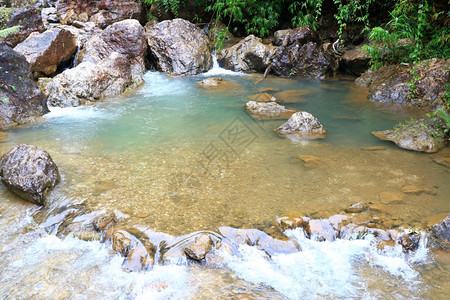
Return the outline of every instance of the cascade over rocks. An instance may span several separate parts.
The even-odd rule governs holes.
[[[88,0],[90,1],[82,0],[60,0],[57,7],[57,11],[61,24],[65,25],[69,25],[76,21],[86,22],[90,21],[94,22],[102,28],[105,28],[114,23],[127,19],[134,19],[141,20],[143,11],[141,1],[124,1],[104,0],[98,1]]]
[[[6,37],[3,41],[8,42],[13,46],[15,46],[23,41],[33,32],[37,32],[41,33],[45,30],[43,21],[39,12],[36,8],[32,7],[25,7],[21,8],[13,8],[9,14],[9,20],[6,25],[5,28],[16,26],[21,26],[20,30],[15,34]]]
[[[90,39],[84,46],[79,56],[79,62],[90,62],[97,63],[104,58],[108,57],[111,53],[116,52],[124,55],[130,62],[133,79],[136,85],[140,85],[143,81],[142,76],[145,71],[144,57],[147,50],[147,46],[145,38],[145,33],[144,29],[137,20],[128,19],[112,24],[99,34]]]
[[[286,122],[275,130],[277,132],[281,134],[294,141],[311,139],[324,138],[326,133],[323,127],[317,118],[316,118],[311,114],[307,112],[301,111],[293,114]]]
[[[360,76],[355,82],[356,85],[370,87],[368,98],[371,101],[421,107],[427,110],[433,110],[442,106],[444,97],[446,90],[445,86],[450,80],[450,59],[440,59],[434,58],[432,59],[423,61],[417,65],[416,70],[411,66],[398,65],[392,66],[386,66],[375,71],[369,70]],[[414,81],[414,76],[418,76],[420,79]],[[413,85],[414,90],[410,89]]]
[[[210,52],[209,40],[207,35],[193,24],[183,19],[166,20],[156,24],[150,24],[146,25],[146,35],[149,47],[150,56],[150,60],[157,69],[172,75],[195,75],[206,71],[210,69],[212,65],[212,56]]]
[[[125,55],[113,51],[109,56],[96,63],[90,62],[83,62],[76,67],[65,71],[51,79],[45,78],[39,79],[39,84],[41,88],[48,97],[48,106],[66,107],[83,105],[109,96],[113,96],[121,94],[128,88],[133,85],[130,62]]]
[[[254,35],[250,35],[233,46],[222,50],[218,52],[217,57],[218,62],[225,68],[235,71],[254,72],[263,72],[269,66],[276,51],[276,47],[269,45],[263,44],[260,38],[255,37]]]
[[[29,64],[24,56],[10,48],[4,43],[0,42],[0,129],[4,130],[19,124],[23,124],[34,120],[48,112],[45,96],[34,82]]]
[[[381,140],[394,142],[399,147],[409,150],[431,153],[436,152],[446,146],[447,140],[442,132],[439,132],[433,125],[421,120],[415,120],[413,123],[400,126],[392,130],[376,131],[371,133]]]
[[[0,175],[5,186],[10,190],[22,198],[31,202],[41,205],[45,205],[45,197],[48,193],[60,181],[60,176],[56,165],[50,156],[46,151],[39,149],[35,146],[22,144],[17,146],[1,157],[0,162]]]
[[[54,75],[59,68],[70,63],[72,60],[77,50],[76,37],[69,31],[58,28],[52,28],[42,33],[33,33],[24,41],[16,46],[14,50],[24,55],[29,63],[32,72],[35,78]]]
[[[308,26],[303,26],[276,34],[278,42],[284,36],[283,41],[272,60],[272,70],[276,75],[285,76],[296,75],[314,78],[321,78],[332,75],[336,72],[338,65],[336,60],[328,50],[321,43],[317,33]]]

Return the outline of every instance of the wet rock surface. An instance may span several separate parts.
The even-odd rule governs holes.
[[[109,26],[103,31],[89,40],[84,46],[79,56],[79,63],[86,62],[91,62],[96,63],[109,56],[114,52],[117,52],[123,55],[129,60],[133,79],[136,85],[140,85],[143,81],[142,76],[145,71],[144,57],[147,50],[147,45],[145,39],[145,33],[144,29],[137,20],[123,20]]]
[[[183,19],[174,19],[146,26],[146,35],[149,47],[151,63],[159,70],[172,75],[195,75],[206,71],[210,69],[212,65],[212,57],[210,52],[208,36],[193,24]]]
[[[235,71],[252,72],[264,72],[269,65],[276,51],[276,47],[269,45],[263,44],[260,38],[255,37],[254,35],[250,35],[232,47],[224,49],[218,52],[217,60],[225,68]]]
[[[20,8],[14,8],[10,10],[9,16],[9,20],[6,25],[5,28],[16,26],[22,26],[17,33],[6,37],[3,41],[8,42],[13,46],[15,46],[25,40],[31,33],[36,32],[40,33],[44,31],[44,24],[42,20],[41,16],[39,12],[36,8],[32,7],[24,7]]]
[[[432,125],[423,120],[417,120],[412,123],[400,126],[392,130],[376,131],[371,133],[381,140],[394,142],[398,146],[405,149],[410,150],[429,153],[436,152],[446,146],[447,142],[442,132],[440,132]]]
[[[52,28],[40,34],[36,33],[31,34],[26,40],[16,46],[14,50],[25,56],[30,65],[31,70],[35,78],[54,75],[58,69],[70,64],[77,50],[76,37],[69,31],[57,28]]]
[[[316,32],[308,26],[303,26],[287,32],[284,36],[283,41],[272,60],[272,70],[276,75],[285,76],[290,76],[294,75],[315,78],[321,78],[326,77],[335,73],[338,67],[338,63],[331,53],[327,49],[321,45],[320,40]]]
[[[288,120],[288,121],[276,129],[274,130],[290,139],[294,140],[298,139],[303,140],[322,138],[326,137],[325,136],[326,132],[321,124],[318,119],[311,114],[307,112],[302,111],[293,114]]]
[[[339,69],[344,72],[348,74],[359,76],[368,70],[369,66],[370,57],[367,53],[367,51],[362,48],[364,46],[359,46],[352,49],[348,50],[344,52],[339,61]]]
[[[44,78],[40,79],[39,84],[41,88],[48,96],[48,105],[51,106],[63,107],[78,106],[99,100],[108,96],[113,96],[118,95],[125,91],[128,87],[133,86],[133,80],[131,72],[131,66],[127,57],[117,52],[113,52],[107,57],[97,63],[89,62],[84,62],[80,64],[75,68],[69,69],[51,79]]]
[[[206,254],[212,249],[213,243],[209,235],[205,234],[201,234],[201,235],[195,238],[193,242],[186,246],[184,249],[185,254],[190,258],[194,260],[199,261],[205,258]]]
[[[294,109],[287,108],[275,102],[264,102],[250,101],[245,104],[245,109],[253,115],[257,117],[274,119],[277,118],[284,119],[288,118],[297,111]]]
[[[442,221],[437,224],[434,225],[429,228],[429,245],[436,248],[440,248],[446,250],[450,250],[450,215],[447,215]]]
[[[360,76],[355,82],[356,85],[365,86],[370,88],[368,98],[369,100],[384,103],[391,103],[412,106],[417,106],[428,110],[435,109],[442,106],[444,102],[443,98],[446,91],[445,86],[450,79],[450,59],[438,59],[434,58],[420,62],[417,67],[400,65],[383,67],[376,71],[369,70]],[[417,81],[414,77],[419,78]],[[414,87],[413,91],[410,86]]]
[[[34,120],[48,112],[45,96],[38,87],[33,80],[32,74],[28,63],[25,57],[12,49],[5,44],[0,42],[0,129],[7,129],[19,124],[23,124]]]
[[[5,186],[10,190],[24,199],[39,205],[45,205],[45,197],[61,179],[56,165],[48,153],[43,150],[39,149],[35,146],[22,144],[17,146],[1,157],[0,162],[0,175]]]

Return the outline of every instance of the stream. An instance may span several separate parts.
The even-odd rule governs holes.
[[[127,224],[179,237],[200,230],[216,231],[219,226],[259,229],[270,235],[278,234],[277,217],[289,212],[299,212],[312,218],[327,218],[341,212],[355,202],[375,203],[380,209],[379,217],[387,228],[426,228],[444,218],[449,212],[450,176],[449,169],[438,163],[440,157],[449,156],[449,147],[436,154],[425,154],[402,150],[390,143],[380,141],[369,132],[391,128],[398,122],[423,113],[412,108],[373,103],[366,100],[367,89],[354,86],[352,78],[340,78],[321,81],[247,75],[223,70],[217,67],[207,73],[191,77],[170,77],[160,72],[146,72],[144,85],[135,91],[88,106],[73,108],[54,108],[39,122],[8,131],[6,141],[0,142],[0,153],[5,153],[18,143],[32,144],[48,151],[58,166],[62,180],[48,196],[50,207],[45,210],[21,200],[0,185],[0,298],[5,299],[381,299],[445,299],[450,293],[450,257],[448,253],[430,250],[422,243],[416,252],[404,253],[400,245],[384,251],[377,249],[374,237],[320,242],[305,238],[300,229],[290,230],[285,234],[301,246],[302,252],[276,255],[268,259],[264,252],[250,246],[240,246],[235,257],[223,253],[224,268],[211,268],[187,262],[159,265],[146,272],[127,272],[122,269],[123,257],[113,253],[110,245],[94,241],[83,241],[71,235],[61,239],[45,226],[67,207],[81,205],[88,211],[121,211]],[[288,107],[310,112],[320,120],[327,132],[326,139],[293,143],[273,131],[286,120],[254,119],[242,108],[248,97],[266,90]],[[399,193],[408,185],[418,186],[432,192],[417,194],[405,194],[400,201],[387,201],[379,195],[386,192]],[[197,83],[210,76],[219,76],[231,83],[224,88],[205,88]],[[312,155],[320,158],[320,163],[312,167],[303,165],[300,155]]]

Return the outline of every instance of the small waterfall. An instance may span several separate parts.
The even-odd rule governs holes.
[[[221,67],[220,66],[218,62],[216,53],[212,53],[213,63],[213,64],[212,68],[207,72],[200,75],[205,77],[220,76],[241,76],[246,75],[245,73],[241,72],[237,72],[230,70],[225,69]]]

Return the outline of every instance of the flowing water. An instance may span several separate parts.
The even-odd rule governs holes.
[[[38,123],[9,131],[5,142],[0,143],[0,154],[20,143],[33,144],[48,151],[59,167],[63,181],[49,194],[49,211],[80,204],[87,210],[117,210],[125,214],[127,224],[147,228],[173,235],[182,235],[198,230],[216,230],[220,225],[257,228],[271,234],[277,233],[276,217],[293,210],[314,218],[328,217],[359,201],[376,204],[386,228],[427,227],[449,213],[450,176],[447,168],[435,162],[449,154],[449,147],[433,155],[405,151],[377,139],[369,132],[391,128],[398,122],[421,113],[411,109],[370,103],[366,100],[367,90],[355,86],[345,78],[322,81],[272,78],[228,72],[215,68],[208,73],[194,77],[172,78],[156,71],[145,74],[145,85],[136,91],[82,108],[54,109]],[[239,255],[231,257],[224,254],[225,267],[216,269],[184,264],[161,265],[148,272],[130,273],[121,270],[122,257],[113,253],[108,245],[94,241],[86,242],[70,236],[60,239],[43,229],[41,222],[51,223],[52,212],[39,222],[40,209],[17,198],[1,186],[0,191],[0,264],[1,271],[0,294],[2,298],[69,299],[180,299],[367,299],[384,298],[407,299],[445,299],[449,293],[450,258],[447,253],[432,252],[422,245],[414,254],[404,254],[399,246],[387,251],[378,251],[370,237],[363,240],[338,240],[334,242],[318,242],[305,239],[299,230],[288,232],[289,237],[302,245],[302,251],[296,254],[278,255],[268,259],[262,251],[250,246],[239,247]],[[243,108],[247,97],[266,88],[275,88],[285,93],[286,106],[310,112],[320,120],[327,131],[326,139],[296,143],[277,135],[274,131],[285,120],[260,120],[252,118]],[[205,88],[197,84],[206,77],[219,75],[230,83],[222,88]],[[300,155],[313,155],[322,160],[315,167],[306,167],[299,158]],[[421,194],[402,194],[401,189],[410,184],[429,191]],[[379,195],[388,192],[403,196],[390,202]]]

